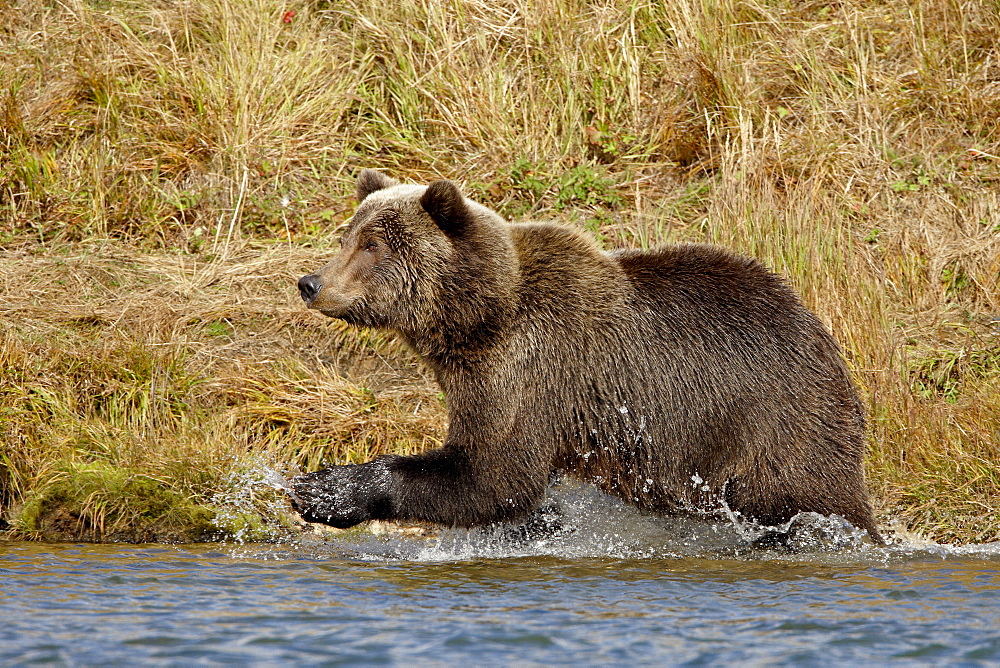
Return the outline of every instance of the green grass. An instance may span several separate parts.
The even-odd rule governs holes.
[[[995,2],[845,3],[723,0],[504,3],[403,1],[395,4],[211,0],[199,3],[112,0],[59,4],[30,1],[0,11],[0,510],[19,536],[110,538],[183,538],[183,526],[223,525],[211,500],[232,487],[232,475],[266,462],[304,467],[432,446],[444,434],[443,413],[433,383],[401,346],[380,333],[356,332],[301,311],[292,282],[329,254],[336,227],[352,213],[353,178],[362,166],[376,166],[406,180],[456,179],[477,199],[515,219],[553,219],[587,227],[608,247],[707,240],[759,258],[790,279],[841,342],[870,408],[869,478],[881,519],[937,539],[956,542],[1000,539],[1000,94],[1000,17]],[[156,498],[178,511],[156,514]]]

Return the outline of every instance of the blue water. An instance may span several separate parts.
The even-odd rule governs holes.
[[[611,664],[728,665],[737,664],[855,665],[892,662],[913,665],[1000,665],[1000,543],[960,549],[904,542],[887,548],[874,548],[855,532],[818,521],[790,551],[753,549],[735,530],[645,517],[617,507],[595,508],[592,499],[578,502],[564,535],[520,542],[478,532],[446,532],[434,537],[357,534],[351,537],[306,536],[282,545],[107,545],[0,543],[0,665],[45,664],[69,665],[344,664],[498,665]]]

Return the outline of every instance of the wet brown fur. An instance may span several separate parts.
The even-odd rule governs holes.
[[[448,399],[449,429],[444,447],[418,456],[383,458],[362,466],[333,467],[295,480],[295,502],[306,518],[341,526],[372,518],[432,521],[453,527],[521,520],[540,503],[551,472],[563,470],[643,509],[658,513],[715,512],[724,506],[766,525],[778,524],[803,511],[840,515],[879,540],[862,471],[864,420],[862,407],[835,341],[783,281],[756,262],[710,246],[682,245],[651,250],[602,252],[591,239],[568,227],[550,224],[509,224],[491,211],[463,198],[452,183],[439,180],[428,187],[402,186],[373,170],[363,171],[358,183],[359,209],[344,236],[342,254],[299,286],[312,307],[355,324],[395,329],[429,363]]]

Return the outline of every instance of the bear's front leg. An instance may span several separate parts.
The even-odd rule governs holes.
[[[389,458],[380,458],[364,464],[335,466],[292,478],[290,495],[293,507],[306,521],[325,524],[342,529],[373,519],[388,519],[392,514],[392,503],[394,484],[389,468]]]

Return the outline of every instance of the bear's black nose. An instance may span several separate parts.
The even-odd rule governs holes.
[[[322,288],[322,284],[319,277],[315,275],[308,275],[301,278],[298,282],[298,289],[303,300],[308,304],[314,300]]]

